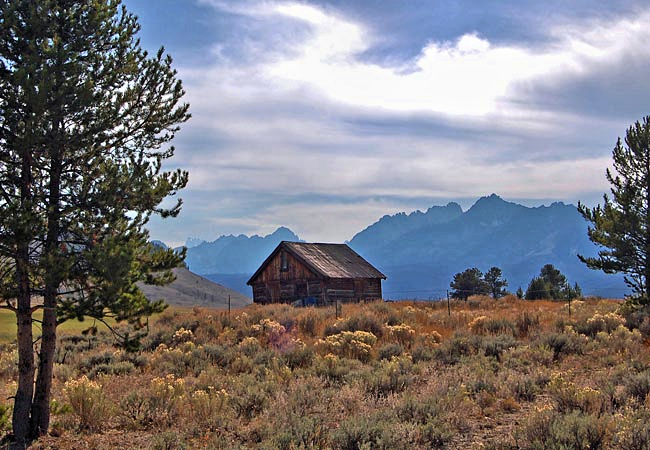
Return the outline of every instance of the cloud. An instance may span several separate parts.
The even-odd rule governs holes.
[[[359,55],[371,48],[373,37],[363,26],[326,13],[317,7],[301,4],[285,3],[276,5],[275,14],[294,19],[308,26],[310,30],[296,42],[286,43],[293,50],[261,65],[261,75],[290,91],[306,86],[334,101],[353,106],[406,112],[425,111],[443,115],[480,116],[497,112],[505,115],[517,113],[522,107],[513,91],[519,85],[551,80],[570,80],[606,66],[613,66],[628,56],[647,57],[650,53],[646,43],[650,37],[649,14],[645,13],[633,19],[622,19],[608,24],[592,21],[588,23],[552,29],[545,44],[536,48],[510,45],[494,45],[477,32],[465,34],[452,41],[426,43],[415,60],[403,66],[388,67],[364,61]]]
[[[647,98],[645,91],[629,90],[624,82],[618,83],[617,95],[604,95],[599,89],[624,67],[639,69],[625,76],[647,80],[650,36],[650,12],[641,10],[632,17],[602,18],[551,24],[538,41],[499,41],[489,38],[478,29],[424,43],[407,59],[367,57],[385,37],[370,22],[360,23],[329,7],[293,2],[222,2],[202,0],[220,14],[231,15],[239,34],[216,43],[210,66],[179,67],[193,116],[175,143],[179,149],[175,161],[190,171],[190,185],[184,194],[186,204],[173,239],[182,242],[187,235],[212,239],[221,233],[271,232],[276,225],[287,225],[307,240],[343,241],[385,213],[421,208],[461,198],[474,198],[495,192],[509,199],[554,199],[573,202],[584,197],[595,198],[608,189],[603,174],[616,138],[636,116],[604,113]]]

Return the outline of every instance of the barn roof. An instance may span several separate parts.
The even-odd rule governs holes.
[[[249,280],[249,285],[281,249],[285,249],[296,257],[317,274],[325,278],[377,278],[386,279],[386,276],[374,267],[346,244],[316,243],[309,243],[282,241]]]

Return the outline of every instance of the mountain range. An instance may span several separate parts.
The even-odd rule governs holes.
[[[385,298],[443,298],[455,273],[470,267],[476,267],[485,272],[492,266],[500,266],[512,292],[521,286],[524,291],[532,278],[537,275],[542,266],[549,263],[562,271],[571,283],[577,282],[582,288],[584,294],[620,298],[627,292],[621,276],[591,270],[578,260],[577,255],[594,256],[598,250],[587,237],[587,224],[574,206],[558,202],[549,206],[529,207],[505,201],[496,194],[481,198],[465,212],[457,203],[431,207],[426,212],[418,211],[385,216],[355,235],[348,244],[387,276],[383,289]],[[223,236],[212,242],[205,242],[188,249],[186,261],[189,269],[209,279],[249,296],[251,292],[245,282],[271,252],[282,240],[299,241],[299,237],[288,228],[282,227],[267,236]]]

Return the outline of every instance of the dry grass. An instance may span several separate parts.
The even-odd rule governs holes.
[[[615,314],[620,302],[608,300],[573,302],[570,318],[566,304],[546,301],[522,301],[509,297],[496,301],[483,297],[452,303],[450,314],[445,303],[410,302],[343,305],[343,317],[337,320],[333,309],[295,309],[286,305],[252,306],[231,313],[200,308],[166,311],[154,323],[140,353],[132,355],[112,347],[109,335],[88,339],[62,338],[54,388],[56,404],[51,436],[41,439],[33,448],[341,448],[629,448],[650,447],[650,396],[650,356],[642,333],[620,326],[624,319]],[[0,359],[0,396],[9,396],[15,374],[7,357]],[[81,388],[94,393],[97,411],[74,410],[78,400],[70,395]],[[2,355],[12,353],[6,345]]]

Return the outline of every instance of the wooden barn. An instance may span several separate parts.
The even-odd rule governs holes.
[[[348,302],[382,299],[381,281],[386,277],[347,245],[343,244],[305,243],[282,241],[264,262],[247,283],[253,289],[253,302],[262,304],[275,303],[297,303],[305,305],[315,304],[322,305],[339,301]]]

